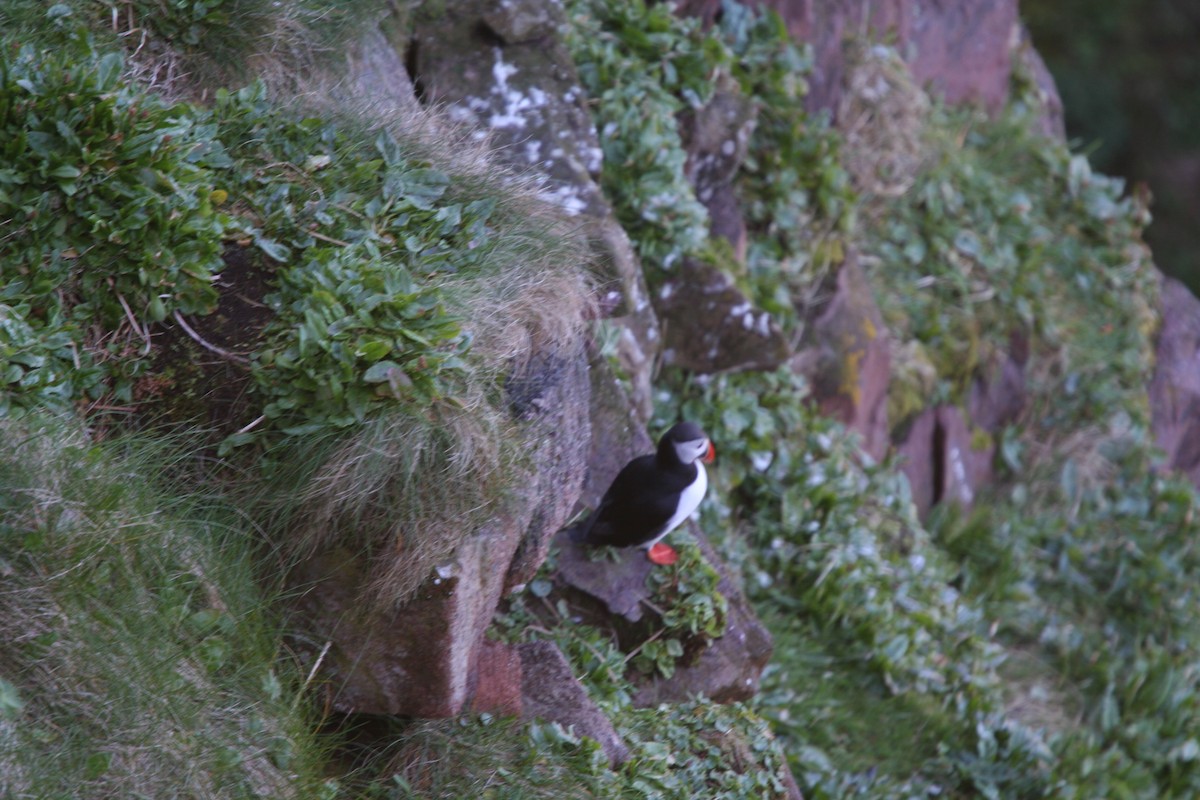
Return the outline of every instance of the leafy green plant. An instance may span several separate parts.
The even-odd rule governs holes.
[[[706,560],[696,543],[688,541],[675,546],[679,557],[675,563],[652,571],[647,580],[652,588],[652,602],[661,615],[661,626],[642,644],[633,663],[638,668],[646,672],[656,672],[668,678],[674,673],[676,663],[685,657],[686,651],[705,646],[711,640],[725,635],[729,602],[717,588],[721,577]]]
[[[725,77],[754,107],[756,118],[748,157],[736,181],[752,233],[745,274],[736,275],[757,302],[789,326],[794,322],[794,304],[802,301],[844,253],[842,238],[854,224],[854,198],[845,169],[839,164],[837,139],[824,122],[803,110],[804,76],[811,67],[811,55],[791,41],[781,18],[772,12],[758,12],[733,2],[723,4],[720,24],[707,32],[696,19],[676,16],[663,5],[592,0],[574,4],[569,41],[582,81],[596,102],[593,111],[606,155],[601,184],[647,266],[650,283],[684,257],[714,260],[706,212],[684,172],[687,158],[678,130],[678,116],[707,104]]]
[[[237,220],[247,238],[275,263],[276,290],[265,299],[275,313],[252,360],[253,375],[264,402],[263,415],[287,433],[299,434],[359,424],[373,411],[397,404],[411,408],[450,396],[460,405],[476,405],[534,334],[554,341],[577,328],[584,295],[574,264],[584,259],[576,238],[556,229],[553,214],[522,196],[520,188],[472,177],[466,163],[453,174],[437,168],[409,142],[403,147],[387,129],[366,133],[355,126],[314,119],[296,119],[271,106],[260,83],[234,93],[217,91],[215,108],[206,119],[228,164],[222,172],[231,203],[245,209]],[[256,432],[232,437],[226,444],[242,444]],[[552,292],[559,300],[553,305],[538,302]],[[472,357],[467,352],[478,342],[482,351]]]
[[[874,199],[865,213],[880,223],[868,229],[865,245],[883,290],[880,295],[887,324],[900,341],[919,341],[941,377],[940,397],[954,401],[1015,332],[1030,337],[1036,357],[1053,364],[1049,351],[1061,352],[1060,366],[1076,376],[1052,413],[1065,420],[1139,393],[1146,381],[1148,310],[1157,292],[1139,236],[1149,217],[1136,197],[1122,196],[1122,183],[1093,173],[1082,156],[1072,156],[1062,145],[1032,137],[1025,117],[1013,114],[991,123],[973,112],[938,109],[926,128],[933,167],[923,172],[910,194],[901,200]],[[1096,309],[1104,309],[1108,321],[1097,326],[1090,318]]]
[[[840,139],[824,117],[806,112],[803,101],[808,89],[805,79],[813,66],[810,49],[792,40],[782,19],[772,11],[753,11],[733,1],[722,5],[720,35],[731,53],[730,68],[744,95],[753,102],[757,115],[746,157],[735,182],[748,230],[745,285],[753,299],[786,327],[794,326],[797,307],[804,308],[815,288],[845,256],[845,243],[855,229],[857,200],[841,157]]]
[[[39,51],[30,46],[0,54],[0,193],[0,219],[5,219],[0,245],[0,278],[3,282],[0,341],[5,359],[3,408],[41,403],[64,404],[82,398],[131,401],[134,379],[145,370],[151,346],[149,325],[174,313],[208,313],[216,304],[213,276],[221,267],[220,247],[229,222],[213,208],[211,175],[205,165],[204,134],[196,129],[190,110],[143,94],[122,80],[123,60],[118,53],[99,54],[79,38],[59,51]]]
[[[572,21],[566,39],[584,86],[595,103],[593,111],[605,156],[601,184],[652,277],[702,249],[708,237],[708,215],[684,174],[686,160],[676,118],[680,111],[702,105],[713,93],[712,69],[720,48],[716,40],[702,35],[698,21],[677,17],[668,6],[642,2],[612,2],[585,0],[570,5]]]

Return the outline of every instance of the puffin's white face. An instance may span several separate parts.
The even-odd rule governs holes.
[[[710,464],[715,456],[715,452],[708,438],[700,439],[673,443],[677,456],[682,464],[690,464],[701,459]]]

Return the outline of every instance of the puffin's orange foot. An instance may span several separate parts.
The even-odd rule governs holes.
[[[661,542],[655,544],[648,550],[647,555],[648,559],[653,563],[659,565],[667,565],[674,564],[678,559],[678,554],[672,547]]]

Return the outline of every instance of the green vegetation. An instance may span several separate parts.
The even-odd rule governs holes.
[[[584,301],[578,272],[562,264],[585,261],[580,244],[517,186],[502,185],[503,176],[483,176],[478,151],[458,148],[459,164],[437,168],[430,159],[448,155],[388,127],[364,131],[362,122],[299,118],[268,103],[262,85],[215,93],[213,107],[165,103],[128,79],[120,52],[100,52],[82,34],[62,32],[63,51],[25,46],[14,57],[0,56],[7,168],[0,172],[0,214],[20,225],[0,242],[0,276],[4,281],[5,404],[26,407],[55,403],[129,404],[139,395],[137,381],[150,367],[156,323],[180,315],[209,315],[215,310],[222,249],[237,240],[252,242],[277,268],[262,268],[277,290],[263,299],[274,313],[251,353],[231,357],[250,364],[257,405],[266,421],[228,439],[225,446],[241,445],[271,431],[300,435],[360,424],[370,411],[400,403],[415,408],[443,399],[461,406],[476,406],[530,341],[557,342],[574,328]]]
[[[1027,410],[1011,427],[979,436],[998,445],[999,484],[969,514],[941,508],[923,525],[895,463],[867,459],[850,433],[814,412],[803,380],[786,370],[693,378],[666,370],[657,385],[656,430],[683,416],[704,425],[722,453],[700,523],[777,637],[776,658],[754,702],[634,708],[638,682],[670,674],[727,626],[728,604],[698,546],[677,540],[682,559],[651,578],[659,619],[636,647],[620,650],[612,632],[576,618],[543,576],[511,599],[494,628],[506,641],[553,640],[631,751],[628,763],[612,769],[598,745],[560,727],[481,716],[414,724],[378,737],[348,773],[316,740],[303,676],[283,649],[274,581],[280,566],[321,548],[348,547],[372,559],[367,598],[393,607],[516,489],[526,472],[501,385],[531,351],[571,340],[583,318],[585,245],[508,175],[494,175],[482,150],[414,125],[278,107],[263,84],[207,89],[206,103],[165,101],[146,89],[157,80],[176,97],[201,95],[155,67],[200,58],[218,39],[236,48],[278,26],[263,17],[241,39],[221,37],[266,4],[138,1],[119,6],[11,3],[0,53],[0,354],[0,575],[5,649],[0,656],[0,793],[22,796],[583,797],[784,797],[787,762],[807,797],[1193,797],[1200,793],[1200,612],[1195,489],[1155,472],[1144,404],[1156,287],[1141,236],[1145,207],[1066,149],[1029,134],[1024,97],[996,120],[932,105],[884,50],[861,51],[850,81],[854,125],[843,140],[801,110],[807,53],[787,42],[780,21],[728,4],[713,30],[671,16],[666,5],[582,0],[569,5],[569,40],[606,146],[603,186],[654,279],[686,256],[721,263],[751,298],[797,333],[821,284],[853,249],[875,286],[898,360],[891,405],[895,427],[931,403],[961,404],[1016,339],[1026,344]],[[239,374],[245,402],[213,439],[93,437],[45,412],[136,406],[165,325],[214,319],[223,254],[250,252],[265,319],[228,350],[178,334]],[[721,88],[748,97],[759,118],[737,185],[750,235],[746,265],[729,264],[687,179],[677,119]],[[224,473],[202,471],[193,453],[220,442]],[[852,93],[869,84],[897,103],[869,103]],[[73,28],[119,11],[108,33]],[[157,376],[184,386],[183,363]]]
[[[770,680],[760,708],[776,723],[807,795],[893,797],[948,790],[955,796],[1190,796],[1195,726],[1190,705],[1195,662],[1188,643],[1197,620],[1191,601],[1194,490],[1154,475],[1144,406],[1156,287],[1140,234],[1148,218],[1138,198],[1123,197],[1121,183],[1092,173],[1084,159],[1030,133],[1019,109],[996,120],[934,107],[901,76],[889,88],[922,113],[899,119],[877,106],[852,146],[904,146],[906,152],[846,152],[824,134],[797,138],[796,152],[821,154],[832,187],[844,186],[839,161],[851,166],[860,195],[857,219],[812,201],[814,187],[792,178],[767,185],[775,197],[794,192],[811,217],[788,225],[787,215],[763,215],[775,228],[752,228],[751,259],[765,255],[775,294],[753,293],[764,303],[801,306],[822,272],[813,266],[841,252],[809,237],[806,258],[791,258],[779,245],[814,229],[837,232],[864,253],[902,362],[892,398],[895,425],[929,402],[962,402],[972,381],[989,371],[1016,335],[1028,343],[1029,412],[997,441],[1011,480],[966,519],[941,512],[926,531],[913,516],[893,466],[863,464],[851,439],[800,405],[805,389],[787,374],[722,376],[702,383],[666,376],[675,396],[660,407],[661,424],[682,416],[705,424],[723,453],[703,525],[742,571],[761,608],[813,621],[800,627],[780,624],[779,677]],[[896,752],[897,743],[866,730],[935,730],[936,742]],[[794,685],[824,658],[847,665],[838,678],[799,691]],[[764,192],[753,171],[762,150],[753,147],[742,190],[749,199]],[[655,59],[690,50],[657,28]],[[681,87],[721,66],[717,55],[697,75],[672,78]],[[697,38],[696,30],[683,23],[670,29],[680,40]],[[1039,691],[1045,708],[1031,715],[1028,693]],[[626,73],[644,76],[654,66],[630,62]],[[894,81],[897,61],[889,61],[877,76]],[[593,35],[606,52],[623,52],[612,40]],[[1036,663],[1036,682],[1012,665]],[[612,181],[638,182],[616,165]],[[861,692],[872,691],[882,702],[863,704]],[[1083,695],[1070,701],[1061,695],[1068,685]],[[685,247],[687,237],[654,248]]]
[[[728,600],[718,589],[720,576],[705,559],[698,546],[691,542],[684,542],[676,547],[680,559],[673,564],[653,571],[648,579],[652,592],[652,603],[661,613],[661,626],[653,638],[642,643],[633,664],[646,673],[657,673],[669,678],[674,673],[676,661],[688,658],[687,651],[703,648],[712,640],[724,635],[727,628]]]
[[[784,782],[778,771],[782,762],[776,742],[764,721],[737,704],[725,706],[699,701],[677,705],[668,714],[659,709],[636,709],[603,704],[632,753],[628,761],[614,770],[596,743],[563,730],[560,726],[534,723],[516,731],[509,722],[488,718],[419,724],[405,732],[386,770],[393,785],[372,796],[389,798],[461,798],[484,792],[485,796],[508,799],[617,797],[636,798],[704,796],[783,798]]]
[[[1064,386],[1056,414],[1064,421],[1089,419],[1116,405],[1140,417],[1151,360],[1149,333],[1158,286],[1139,236],[1149,217],[1135,197],[1122,197],[1123,183],[1091,172],[1084,157],[1071,155],[1061,145],[1031,138],[1025,118],[1013,114],[992,123],[977,113],[937,110],[924,128],[926,165],[903,200],[868,199],[864,214],[876,221],[863,240],[872,265],[880,265],[876,277],[882,308],[890,329],[904,342],[917,342],[941,378],[926,400],[960,402],[973,379],[1006,350],[1013,335],[1027,338],[1034,352],[1031,372],[1038,394]],[[914,390],[899,383],[893,394]],[[1105,321],[1098,325],[1093,321],[1100,310]],[[894,398],[893,409],[905,406]]]
[[[256,543],[231,508],[213,494],[197,492],[184,499],[167,489],[166,480],[186,478],[199,466],[184,455],[186,443],[166,437],[97,445],[75,424],[38,414],[0,424],[0,568],[5,580],[0,602],[0,632],[6,644],[0,655],[0,793],[6,797],[211,796],[333,796],[321,777],[324,755],[316,739],[298,668],[280,654],[281,621],[276,616],[272,586],[261,584],[250,567]]]
[[[583,0],[570,4],[572,27],[567,38],[583,84],[595,100],[593,114],[605,154],[601,185],[640,254],[651,285],[685,257],[726,262],[716,255],[721,246],[708,238],[708,215],[685,174],[686,157],[677,119],[680,113],[703,107],[718,91],[737,92],[750,102],[757,119],[741,186],[748,224],[756,228],[745,275],[736,275],[756,300],[786,323],[794,322],[788,286],[811,286],[841,251],[839,236],[853,222],[852,199],[845,170],[836,161],[836,142],[821,122],[808,116],[801,106],[810,56],[790,41],[778,16],[755,14],[735,3],[726,4],[720,26],[706,32],[696,19],[676,17],[666,5]]]
[[[130,403],[135,379],[146,372],[151,344],[146,326],[173,313],[210,313],[217,303],[212,276],[221,269],[220,248],[229,221],[213,209],[213,175],[205,168],[204,135],[196,130],[187,108],[164,103],[122,80],[123,59],[120,53],[96,54],[85,41],[73,37],[66,49],[47,52],[28,47],[0,53],[0,135],[4,167],[0,171],[0,218],[7,220],[0,244],[0,281],[4,282],[0,346],[5,362],[0,408],[103,400]]]

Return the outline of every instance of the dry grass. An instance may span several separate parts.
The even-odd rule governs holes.
[[[848,58],[849,67],[843,95],[837,111],[838,126],[844,137],[843,163],[853,178],[856,188],[867,197],[894,198],[908,191],[925,164],[928,148],[924,140],[924,132],[931,105],[927,94],[914,83],[907,66],[894,49],[860,42],[852,45]]]
[[[450,400],[419,409],[400,409],[371,420],[349,435],[336,440],[288,446],[303,454],[286,460],[300,464],[277,485],[300,487],[290,492],[284,490],[271,499],[272,516],[287,521],[281,536],[293,557],[302,557],[335,545],[363,551],[372,562],[366,595],[383,606],[401,604],[411,597],[436,566],[450,559],[458,544],[501,511],[529,476],[520,454],[520,430],[510,416],[501,383],[504,376],[520,372],[532,354],[571,348],[580,336],[589,296],[581,273],[527,259],[487,276],[461,279],[444,289],[455,301],[473,341],[470,376]],[[518,240],[512,246],[532,257],[537,252]],[[579,251],[568,251],[562,256],[582,260]]]
[[[1045,732],[1045,738],[1072,731],[1080,725],[1084,700],[1078,687],[1069,683],[1035,646],[1016,646],[1007,649],[1005,662],[1001,669],[1004,679],[1005,712],[1010,718],[1031,729]]]
[[[215,798],[252,796],[303,797],[319,782],[320,755],[314,755],[304,716],[295,712],[284,680],[267,692],[264,682],[276,674],[276,631],[251,574],[248,542],[197,509],[214,507],[211,498],[196,504],[158,494],[150,484],[155,477],[178,471],[180,455],[171,444],[148,447],[126,443],[95,446],[78,426],[49,420],[0,423],[0,563],[6,573],[0,596],[0,673],[14,684],[22,706],[0,729],[0,796],[143,797]],[[303,766],[282,769],[274,757],[285,749],[307,759]]]
[[[237,86],[252,80],[263,80],[277,97],[295,97],[297,90],[313,82],[328,65],[337,61],[367,26],[383,17],[391,7],[397,15],[404,13],[400,3],[378,0],[356,3],[353,11],[333,3],[311,0],[281,3],[268,0],[225,0],[215,14],[200,21],[198,42],[188,43],[179,36],[186,27],[190,3],[181,8],[167,0],[125,0],[121,2],[106,1],[110,9],[103,24],[123,41],[130,56],[129,69],[134,79],[170,99],[205,102],[214,88]]]

